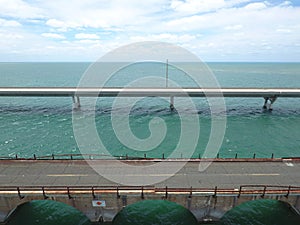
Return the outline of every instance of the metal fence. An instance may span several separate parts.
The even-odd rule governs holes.
[[[85,195],[91,195],[91,197],[96,198],[96,195],[103,195],[107,194],[114,195],[118,198],[122,195],[140,195],[142,200],[147,195],[159,195],[167,200],[170,195],[186,195],[191,198],[194,195],[200,195],[216,197],[219,196],[234,196],[238,197],[248,195],[258,195],[263,198],[267,195],[280,195],[287,198],[291,195],[300,195],[300,187],[296,186],[256,185],[242,185],[236,189],[224,189],[216,187],[212,188],[175,188],[165,187],[143,186],[19,186],[4,186],[0,187],[0,195],[18,195],[21,200],[26,196],[43,196],[46,200],[49,196],[62,195],[67,195],[71,200],[72,196]]]

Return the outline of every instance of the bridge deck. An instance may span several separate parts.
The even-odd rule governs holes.
[[[230,188],[228,189],[238,188],[242,185],[267,185],[300,186],[300,161],[281,160],[253,161],[217,161],[212,163],[208,169],[203,172],[198,172],[199,161],[190,161],[176,174],[162,182],[155,184],[155,187],[186,188],[214,188],[216,185],[219,188]],[[2,160],[0,166],[0,188],[6,186],[113,186],[118,185],[113,182],[99,175],[83,160]],[[110,160],[93,160],[92,164],[96,166],[100,163],[106,167],[106,173],[114,174],[118,169],[116,165]],[[141,161],[130,160],[126,162],[132,165],[148,165],[154,162],[149,160]],[[125,179],[131,176],[135,176],[136,178],[141,180],[145,179],[143,174],[129,174],[125,172],[119,175]],[[164,161],[165,165],[170,168],[179,162],[175,160],[173,161]],[[149,175],[157,177],[167,176],[168,174],[153,173]]]
[[[55,97],[77,96],[82,97],[114,97],[118,96],[123,97],[136,97],[153,96],[168,97],[172,96],[177,97],[183,97],[188,95],[192,97],[203,97],[207,96],[214,97],[271,97],[275,96],[278,97],[300,97],[300,88],[223,88],[219,89],[215,88],[176,88],[120,88],[116,87],[94,88],[59,87],[0,87],[0,96],[12,96]]]

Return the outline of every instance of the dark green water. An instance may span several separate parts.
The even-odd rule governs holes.
[[[294,210],[290,208],[290,205],[281,201],[272,200],[268,199],[261,199],[263,200],[258,200],[246,202],[236,207],[229,211],[223,216],[218,225],[296,225],[300,224],[300,216]]]
[[[191,212],[182,206],[177,204],[173,202],[162,200],[146,200],[128,206],[119,212],[113,221],[113,225],[141,225],[139,224],[148,225],[197,225],[197,221]]]
[[[60,202],[48,200],[33,200],[35,201],[28,202],[18,206],[15,211],[11,214],[7,220],[6,225],[91,225],[89,219],[79,211],[72,207]]]

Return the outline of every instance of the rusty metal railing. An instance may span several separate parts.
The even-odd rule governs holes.
[[[70,199],[74,196],[81,195],[89,195],[96,199],[96,195],[115,195],[118,199],[122,195],[140,195],[142,200],[147,195],[161,195],[161,198],[168,199],[170,195],[186,195],[191,198],[194,195],[203,195],[215,197],[222,195],[222,196],[231,195],[238,197],[246,195],[259,195],[263,198],[267,195],[280,195],[288,198],[291,194],[300,196],[300,187],[295,186],[265,185],[242,185],[237,189],[227,189],[215,187],[213,188],[192,188],[194,187],[186,188],[160,187],[148,186],[21,186],[4,186],[0,187],[0,195],[17,195],[21,200],[26,196],[33,196],[31,195],[41,196],[46,200],[49,196],[64,195]]]
[[[241,185],[239,189],[239,193],[238,198],[242,193],[245,194],[251,194],[255,193],[256,194],[260,194],[262,198],[267,194],[282,194],[286,196],[287,197],[292,193],[298,193],[300,187],[296,186],[290,186],[272,185]]]

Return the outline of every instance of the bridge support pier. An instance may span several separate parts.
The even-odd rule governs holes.
[[[175,107],[174,106],[174,96],[171,96],[170,99],[170,110],[173,111]]]
[[[72,96],[73,104],[73,109],[79,109],[80,107],[80,100],[79,96]]]
[[[263,109],[267,109],[269,105],[269,110],[270,110],[274,109],[272,108],[272,104],[276,101],[277,97],[275,96],[271,96],[273,97],[264,97],[265,103],[264,101]]]

